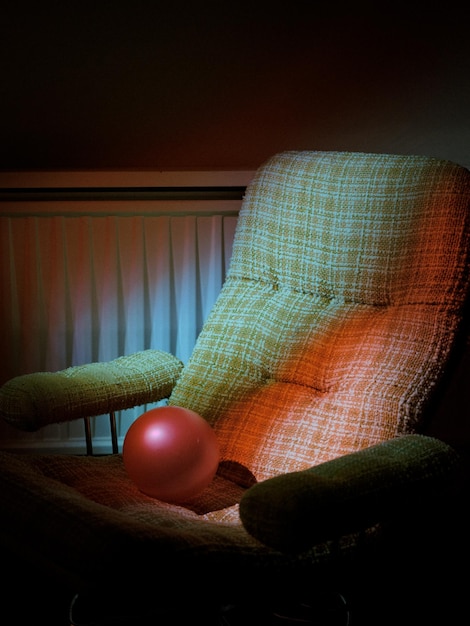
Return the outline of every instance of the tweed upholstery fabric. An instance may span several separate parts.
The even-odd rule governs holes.
[[[259,483],[248,489],[240,501],[240,515],[244,525],[251,534],[273,548],[288,552],[302,551],[333,536],[370,527],[381,520],[393,518],[408,519],[418,511],[424,516],[429,502],[444,496],[452,483],[458,479],[461,458],[452,447],[437,439],[414,434],[392,439],[358,452],[353,453],[299,472],[287,473]]]
[[[36,393],[34,374],[28,392],[17,382],[2,389],[10,421],[24,427],[131,406],[141,397],[150,402],[169,395],[169,403],[190,408],[208,419],[218,435],[222,455],[217,476],[201,495],[176,507],[141,494],[126,475],[120,454],[105,458],[0,454],[3,516],[1,539],[21,549],[24,543],[36,555],[86,585],[122,581],[122,562],[140,583],[141,562],[152,563],[172,581],[196,581],[204,569],[204,586],[257,588],[261,576],[274,582],[279,574],[327,563],[354,550],[359,538],[340,524],[334,528],[336,535],[293,557],[263,545],[246,531],[239,517],[239,502],[254,483],[331,462],[343,465],[343,455],[368,453],[363,474],[367,488],[370,465],[382,458],[382,443],[391,440],[404,456],[417,452],[407,436],[422,429],[425,409],[443,373],[457,337],[468,286],[470,172],[454,164],[423,157],[312,152],[290,152],[278,154],[261,167],[247,191],[236,231],[232,260],[225,285],[199,337],[192,356],[184,369],[175,358],[158,351],[106,364],[91,364],[59,375],[51,392],[47,384]],[[407,472],[395,476],[397,490],[410,479]],[[438,457],[436,473],[445,472],[448,460]],[[366,537],[375,537],[376,526],[366,530]],[[216,574],[210,581],[206,575],[212,566]],[[370,490],[378,484],[374,474]]]
[[[163,351],[155,350],[146,350],[105,363],[92,363],[68,368],[58,372],[40,372],[16,377],[7,382],[1,389],[0,398],[0,417],[12,425],[23,430],[33,431],[51,423],[57,423],[85,417],[100,415],[166,398],[170,393],[183,365],[176,357]]]
[[[218,433],[223,460],[233,462],[232,479],[243,484],[245,476],[236,470],[244,466],[258,480],[306,468],[402,434],[416,431],[422,425],[423,411],[433,389],[441,375],[460,323],[467,282],[468,225],[470,172],[454,164],[424,157],[341,153],[289,152],[276,155],[261,169],[248,189],[236,234],[231,265],[224,288],[198,340],[192,356],[170,397],[170,403],[186,406],[207,417]]]
[[[214,506],[213,498],[218,499],[218,506],[226,504],[229,499],[241,499],[244,490],[218,476],[200,498],[180,505],[164,503],[142,494],[128,478],[120,454],[101,457],[73,457],[66,455],[17,455],[0,451],[0,468],[3,516],[0,542],[7,540],[9,547],[16,546],[19,555],[25,547],[31,556],[46,567],[50,565],[79,590],[89,588],[103,592],[107,584],[118,589],[136,584],[143,587],[147,579],[152,590],[149,597],[165,603],[165,585],[171,590],[175,584],[221,591],[259,594],[259,582],[282,580],[281,588],[285,588],[291,572],[295,586],[312,567],[324,568],[351,558],[359,541],[363,548],[377,539],[381,530],[375,525],[360,533],[347,531],[349,524],[348,517],[340,516],[332,526],[329,538],[300,553],[285,554],[262,543],[239,523],[209,520],[203,510]],[[393,441],[395,457],[418,467],[420,459],[431,458],[415,478],[413,487],[418,494],[420,482],[425,482],[427,473],[442,482],[454,460],[453,454],[446,455],[445,446],[428,437],[410,440],[403,436]],[[383,450],[381,444],[355,457],[355,474],[363,478],[360,495],[372,498],[377,494],[377,476],[373,475],[374,463],[380,464],[391,451]],[[344,508],[357,516],[355,490],[348,490],[347,484],[329,484],[330,499],[349,493]],[[392,467],[388,470],[386,492],[403,487],[409,490],[409,471],[394,472]],[[355,476],[350,471],[350,458],[338,459],[332,470],[342,475],[350,472],[353,485]],[[159,577],[157,597],[154,577],[149,569],[152,564]],[[437,493],[431,500],[431,509],[440,503]],[[312,584],[311,574],[306,580]]]
[[[137,580],[142,586],[147,578],[154,587],[155,582],[147,564],[153,564],[160,579],[158,601],[165,602],[165,583],[171,588],[176,582],[184,588],[184,581],[194,588],[202,582],[201,572],[214,572],[216,578],[203,584],[213,592],[218,584],[229,590],[231,585],[248,591],[258,587],[259,575],[275,578],[282,569],[296,571],[307,563],[324,563],[338,552],[338,540],[345,553],[353,549],[354,537],[336,538],[315,548],[305,555],[285,560],[282,555],[265,547],[245,530],[239,520],[235,523],[208,520],[204,515],[200,503],[190,502],[180,506],[162,502],[143,495],[128,478],[120,455],[101,457],[73,457],[66,455],[17,455],[0,451],[0,468],[3,516],[0,546],[5,540],[21,554],[24,549],[47,569],[50,565],[79,590],[83,588],[95,588],[103,590],[106,584],[130,587]],[[211,497],[221,497],[218,506],[229,498],[240,499],[242,489],[224,480],[216,478],[200,501],[211,507]],[[154,588],[150,597],[156,597]]]

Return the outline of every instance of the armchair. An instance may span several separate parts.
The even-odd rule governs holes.
[[[389,560],[400,552],[402,575],[410,570],[410,546],[424,545],[432,534],[437,546],[444,516],[455,522],[462,491],[463,462],[458,440],[449,442],[432,434],[433,410],[442,396],[464,337],[469,286],[469,246],[470,172],[455,163],[426,157],[342,152],[287,151],[274,156],[261,166],[246,192],[237,227],[230,268],[220,294],[186,366],[167,353],[151,349],[107,363],[96,363],[16,377],[0,388],[0,416],[20,429],[33,430],[54,422],[83,418],[167,399],[168,404],[190,408],[207,419],[217,433],[222,457],[214,481],[198,496],[177,506],[143,495],[126,475],[121,454],[89,456],[0,453],[2,508],[1,544],[21,562],[21,581],[31,568],[74,591],[69,621],[78,626],[96,624],[187,623],[188,617],[205,615],[206,623],[248,623],[244,610],[258,611],[256,624],[295,621],[296,607],[317,607],[315,600],[334,589],[343,600],[339,611],[346,621],[356,609],[355,598],[371,582],[389,571]]]

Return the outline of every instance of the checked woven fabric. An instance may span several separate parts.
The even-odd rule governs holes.
[[[423,413],[441,374],[461,320],[467,277],[465,269],[469,239],[468,208],[470,173],[456,164],[425,157],[325,152],[287,152],[276,155],[261,167],[246,194],[237,229],[230,269],[223,290],[201,333],[191,359],[176,384],[169,403],[190,407],[210,420],[219,437],[226,476],[242,485],[305,468],[373,445],[401,434],[417,432],[422,427]]]
[[[286,571],[303,575],[304,569],[353,552],[365,539],[354,532],[320,542],[301,555],[286,556],[257,541],[240,521],[239,506],[247,488],[268,478],[281,481],[281,506],[296,503],[290,492],[293,478],[283,474],[310,468],[332,476],[334,485],[338,470],[348,477],[329,498],[338,496],[335,510],[320,512],[329,530],[331,519],[342,519],[355,490],[374,507],[385,441],[402,471],[389,470],[390,490],[408,486],[418,474],[435,474],[425,438],[411,439],[398,435],[422,433],[428,406],[441,379],[459,334],[468,285],[470,171],[450,162],[423,157],[333,152],[285,152],[275,156],[259,169],[246,194],[239,218],[228,277],[186,366],[161,351],[147,351],[106,364],[91,364],[45,377],[52,393],[43,395],[44,376],[14,380],[2,390],[11,421],[19,425],[31,411],[34,415],[22,427],[32,427],[87,410],[100,412],[140,400],[149,402],[169,395],[170,404],[184,406],[202,414],[215,428],[221,450],[221,463],[214,481],[190,502],[173,505],[143,495],[129,479],[120,454],[103,457],[0,454],[3,506],[3,535],[9,546],[29,551],[75,581],[100,588],[104,580],[120,589],[124,562],[139,585],[142,580],[142,563],[153,563],[171,586],[176,579],[181,588],[190,588],[203,572],[218,572],[209,585],[258,589],[260,580],[276,582]],[[292,542],[275,528],[287,515],[272,515],[273,521],[270,533],[273,545]],[[258,503],[248,500],[248,519],[253,529],[261,525]],[[304,528],[308,535],[318,516],[315,509]],[[358,466],[355,487],[349,478],[350,465]],[[402,466],[402,459],[413,459],[424,466]],[[364,535],[373,542],[376,527],[372,525]],[[366,456],[343,456],[370,448]],[[311,473],[300,482],[309,489]],[[334,466],[317,467],[335,458]]]
[[[39,372],[22,375],[10,380],[2,387],[0,395],[0,417],[13,426],[26,431],[34,431],[48,424],[70,421],[84,417],[100,415],[134,406],[142,405],[149,401],[166,397],[170,394],[183,365],[175,356],[160,350],[144,350],[106,362],[88,363],[84,365],[70,367],[59,372]]]

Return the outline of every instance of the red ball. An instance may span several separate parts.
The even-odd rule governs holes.
[[[165,406],[149,410],[136,419],[127,430],[123,445],[123,459],[128,475],[143,493],[166,502],[176,503],[185,501],[201,492],[212,480],[218,467],[220,455],[219,445],[215,432],[207,421],[194,411],[182,407]]]

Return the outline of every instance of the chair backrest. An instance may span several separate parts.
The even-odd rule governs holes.
[[[205,416],[217,431],[227,472],[237,482],[249,484],[253,476],[259,480],[288,471],[299,470],[407,432],[419,432],[428,400],[441,378],[459,330],[468,287],[470,172],[457,164],[427,157],[334,152],[288,152],[277,154],[259,169],[247,191],[237,226],[231,263],[222,291],[200,335],[191,358],[171,396],[170,403],[189,407]]]

